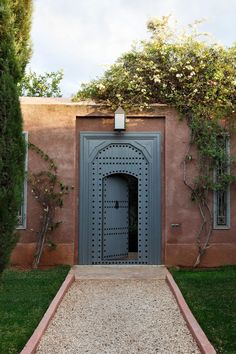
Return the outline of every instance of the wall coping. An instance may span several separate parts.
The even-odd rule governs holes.
[[[97,103],[94,101],[90,100],[75,102],[73,102],[71,98],[59,97],[33,97],[23,96],[25,97],[20,97],[20,100],[21,104],[31,104],[33,105],[38,104],[42,105],[44,104],[49,105],[53,104],[54,105],[62,105],[83,106],[87,107],[89,106],[102,107],[106,108],[106,105],[101,103]],[[152,107],[168,107],[168,105],[159,103],[149,105]]]
[[[88,101],[72,102],[70,98],[36,97],[20,97],[20,101],[21,107],[27,109],[27,107],[34,107],[38,109],[39,106],[57,109],[61,109],[63,107],[73,110],[73,116],[86,118],[93,117],[114,117],[114,110],[101,103],[97,103],[93,101]],[[127,112],[127,117],[143,117],[141,118],[150,117],[162,118],[167,115],[167,111],[175,110],[169,106],[165,104],[156,103],[149,106],[151,108],[141,111],[136,110]]]

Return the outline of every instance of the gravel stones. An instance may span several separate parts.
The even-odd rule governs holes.
[[[200,352],[188,329],[172,294],[164,280],[79,280],[74,283],[63,300],[42,339],[37,350],[36,354],[135,354],[139,353],[146,354],[199,354]]]

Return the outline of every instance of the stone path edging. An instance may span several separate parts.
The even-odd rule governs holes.
[[[214,348],[208,339],[200,326],[196,320],[184,299],[184,298],[181,292],[173,278],[170,272],[167,269],[166,281],[170,288],[177,302],[183,316],[192,335],[196,341],[200,349],[203,354],[217,354]],[[75,280],[75,276],[73,271],[71,270],[68,274],[56,295],[51,303],[39,324],[30,338],[23,349],[20,354],[34,354],[36,350],[40,340],[47,328],[50,322],[67,291]]]
[[[202,353],[203,354],[217,354],[214,348],[206,336],[202,329],[193,315],[184,298],[180,290],[170,272],[167,269],[166,279],[167,283],[169,286],[172,292],[175,297],[180,309],[183,316],[192,335],[196,341]]]
[[[74,281],[75,279],[74,273],[71,270],[66,277],[60,288],[48,308],[42,319],[36,328],[34,332],[28,341],[23,349],[20,354],[31,354],[35,353],[36,350],[40,340],[46,330],[48,326],[50,321],[54,315],[58,307],[66,293]]]

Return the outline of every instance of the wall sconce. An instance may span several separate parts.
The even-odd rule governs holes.
[[[126,130],[126,115],[124,110],[121,107],[117,107],[119,108],[115,111],[114,124],[114,130],[119,131]]]

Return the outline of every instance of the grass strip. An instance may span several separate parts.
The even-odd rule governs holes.
[[[172,274],[182,293],[192,312],[210,341],[213,345],[219,354],[236,354],[236,266],[227,266],[225,267],[210,269],[198,270],[182,269],[170,269]]]
[[[69,266],[60,266],[55,268],[46,270],[30,270],[26,271],[14,270],[5,270],[0,285],[0,354],[15,354],[20,352],[32,334],[64,280],[70,268]]]

